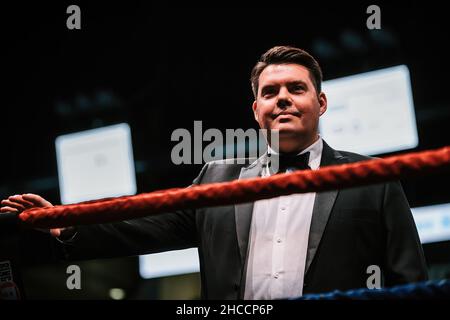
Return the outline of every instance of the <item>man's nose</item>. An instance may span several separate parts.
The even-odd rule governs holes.
[[[288,91],[286,88],[281,88],[278,94],[277,106],[280,108],[284,108],[289,107],[292,103],[292,101]]]

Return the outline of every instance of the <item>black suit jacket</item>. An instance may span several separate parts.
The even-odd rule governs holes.
[[[427,273],[423,252],[408,203],[399,182],[390,182],[375,185],[318,193],[315,200],[309,236],[303,293],[314,293],[365,287],[369,275],[365,272],[370,264],[381,267],[385,286],[427,280]],[[202,297],[208,299],[238,299],[243,297],[245,281],[247,255],[253,203],[242,204],[182,211],[115,223],[79,227],[73,243],[65,247],[66,258],[72,260],[142,254],[193,247],[199,247],[202,287]],[[228,181],[260,176],[266,159],[265,156],[249,165],[237,164],[228,160],[207,163],[193,184],[201,184]],[[321,166],[361,161],[368,158],[357,154],[334,150],[324,142]]]

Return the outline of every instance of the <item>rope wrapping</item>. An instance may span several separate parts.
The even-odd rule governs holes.
[[[19,215],[19,219],[28,226],[43,228],[53,228],[89,224],[103,223],[133,219],[151,215],[183,209],[194,209],[204,207],[236,204],[249,202],[297,193],[319,192],[378,183],[407,177],[420,176],[438,172],[448,168],[450,164],[450,146],[439,149],[389,157],[384,159],[376,159],[347,164],[329,166],[312,171],[308,170],[276,175],[268,177],[247,179],[193,186],[189,188],[171,189],[136,195],[87,202],[76,204],[56,206],[47,208],[34,208],[26,210]]]

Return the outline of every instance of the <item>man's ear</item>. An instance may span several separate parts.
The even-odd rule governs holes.
[[[326,112],[327,108],[327,98],[324,92],[321,92],[318,97],[319,105],[319,114],[320,116]]]
[[[252,105],[252,108],[254,115],[255,120],[259,123],[257,112],[257,108],[258,108],[256,100],[255,100]]]

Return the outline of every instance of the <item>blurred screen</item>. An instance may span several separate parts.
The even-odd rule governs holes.
[[[414,218],[418,231],[420,239],[423,244],[450,240],[450,203],[443,204],[413,208],[412,210]]]
[[[405,65],[398,66],[331,80],[323,82],[323,89],[328,99],[328,109],[321,117],[319,127],[321,135],[333,148],[350,151],[367,155],[373,155],[414,148],[418,145],[418,138],[409,72]]]
[[[130,127],[125,123],[121,124],[90,130],[59,136],[55,141],[61,200],[62,204],[75,203],[88,200],[136,194],[136,185]]]
[[[162,277],[197,272],[201,269],[199,267],[198,248],[191,248],[189,249],[171,251],[153,254],[145,255],[139,257],[139,269],[140,275],[143,279]]]
[[[116,125],[64,135],[57,137],[56,142],[56,150],[61,199],[62,204],[77,203],[83,201],[112,197],[135,194],[136,190],[135,172],[130,128],[128,124],[123,123]],[[197,249],[190,249],[145,255],[140,257],[139,261],[140,273],[143,278],[151,278],[190,273],[199,271],[199,263]]]

